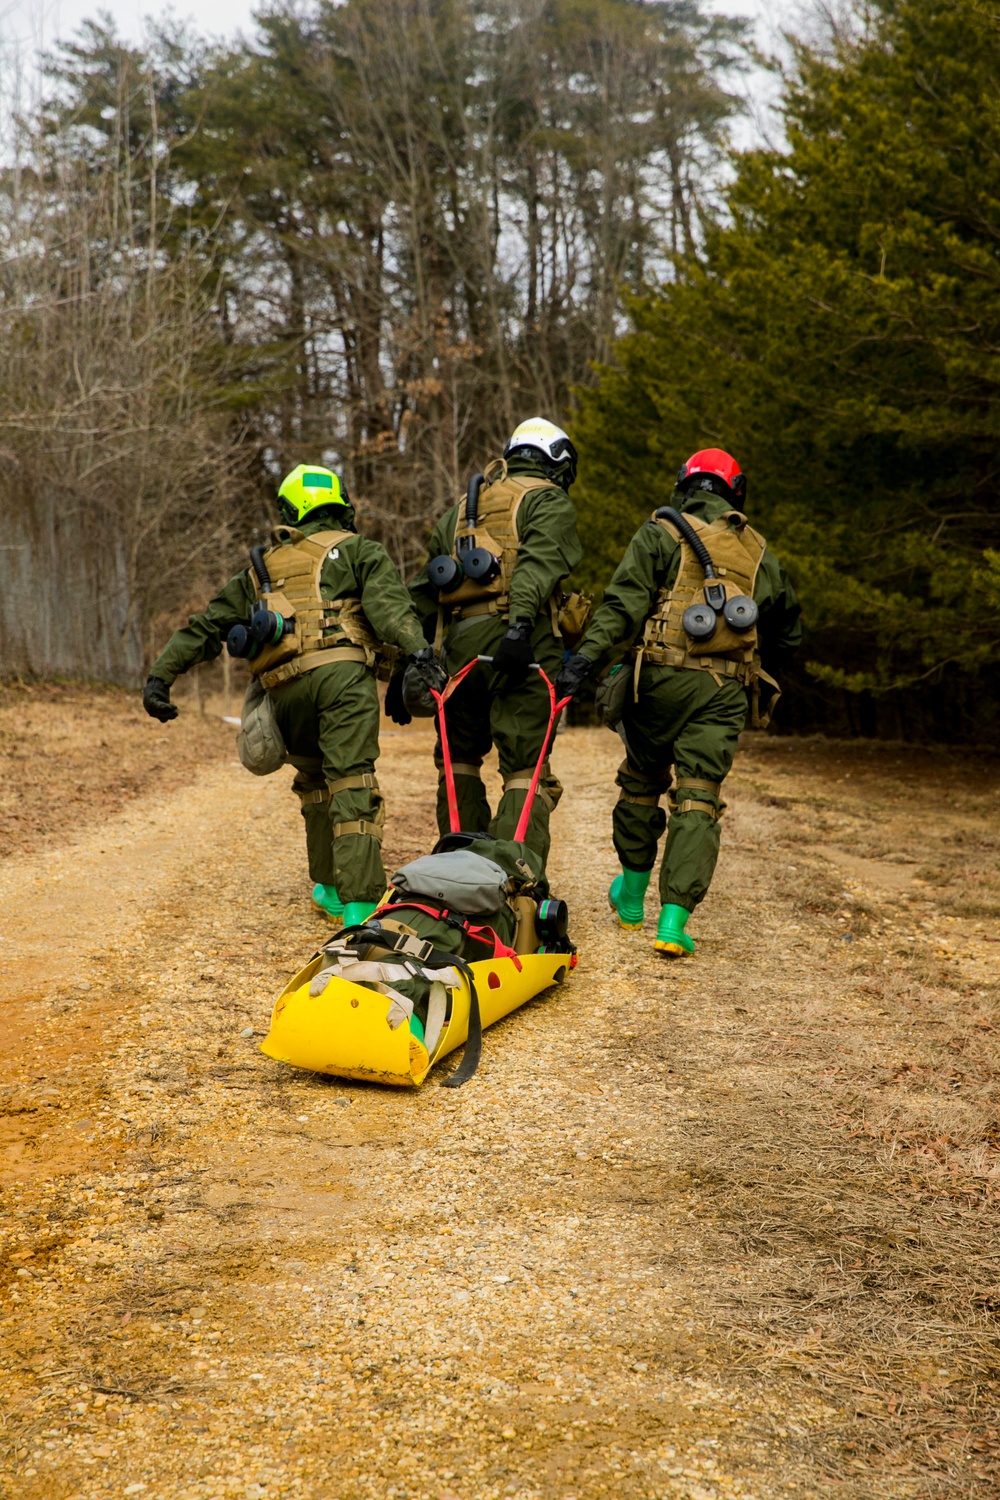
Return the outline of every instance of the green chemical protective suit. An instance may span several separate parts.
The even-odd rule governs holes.
[[[625,871],[649,872],[654,867],[659,839],[668,830],[658,885],[661,903],[690,912],[705,898],[713,876],[720,847],[721,784],[730,770],[739,735],[747,722],[748,692],[745,680],[726,674],[734,664],[709,656],[682,666],[649,659],[671,653],[654,649],[644,651],[638,667],[637,696],[633,690],[636,651],[616,670],[628,674],[629,687],[619,731],[627,752],[616,779],[621,792],[613,814],[614,845]],[[594,617],[579,654],[594,663],[615,647],[652,638],[648,622],[659,613],[666,619],[668,592],[675,587],[681,559],[681,543],[663,524],[651,519],[635,533]],[[801,642],[800,606],[784,567],[758,537],[762,550],[751,592],[760,612],[757,634],[760,663],[773,671]],[[733,504],[712,493],[675,494],[669,503],[686,515],[710,524],[733,514]],[[678,779],[669,819],[659,802],[671,787],[671,767]],[[705,539],[710,551],[715,544],[711,536]]]
[[[480,493],[480,524],[503,561],[503,572],[493,598],[449,601],[429,583],[426,564],[410,584],[410,593],[429,641],[439,640],[449,676],[479,655],[494,656],[511,620],[530,622],[531,654],[553,681],[564,656],[563,644],[555,623],[562,582],[582,558],[573,503],[564,489],[553,483],[544,469],[526,458],[512,459]],[[462,830],[512,839],[548,725],[550,705],[548,690],[537,672],[530,671],[518,682],[498,679],[485,664],[475,668],[447,702],[447,726]],[[563,790],[546,762],[524,841],[545,860],[550,848],[549,817]],[[464,515],[464,501],[450,508],[434,527],[429,543],[428,558],[454,552],[456,532]],[[482,761],[495,743],[504,787],[496,815],[492,816],[481,775]],[[440,739],[434,754],[440,775],[437,808],[438,827],[443,835],[450,827]]]
[[[374,668],[360,660],[340,660],[323,664],[268,689],[277,722],[296,773],[293,783],[304,816],[310,878],[324,887],[335,887],[342,902],[376,902],[387,886],[380,847],[384,803],[374,773],[379,750],[379,700]],[[411,654],[425,646],[423,633],[399,574],[381,543],[352,532],[329,551],[320,570],[320,592],[324,601],[357,601],[368,625],[379,640]],[[247,620],[259,595],[251,570],[233,577],[206,607],[172,636],[151,671],[167,685],[199,662],[216,659],[231,628]],[[331,530],[331,521],[304,521],[292,535],[308,538]]]

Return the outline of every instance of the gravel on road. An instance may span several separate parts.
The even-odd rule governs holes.
[[[309,908],[299,817],[284,774],[257,782],[221,753],[191,783],[130,806],[70,842],[0,864],[0,960],[7,995],[0,1125],[0,1330],[3,1340],[0,1494],[21,1500],[197,1500],[213,1496],[431,1500],[872,1496],[989,1495],[997,1478],[995,1328],[987,1293],[998,1277],[987,1233],[994,1169],[985,1112],[920,1079],[950,1122],[936,1157],[916,1140],[943,1130],[894,1078],[893,1115],[882,1074],[942,1022],[988,1047],[998,999],[989,920],[969,915],[927,923],[918,855],[896,863],[914,829],[902,790],[878,848],[865,795],[830,794],[834,757],[753,738],[733,774],[718,883],[692,924],[699,954],[672,966],[652,953],[652,897],[642,935],[616,930],[605,897],[615,866],[608,833],[618,742],[600,730],[562,734],[555,757],[568,791],[554,820],[553,888],[569,900],[581,963],[569,981],[486,1032],[482,1070],[464,1089],[397,1092],[290,1070],[258,1052],[274,997],[326,933]],[[389,799],[389,867],[431,847],[434,776],[426,728],[385,733],[380,774]],[[975,1263],[963,1284],[951,1284],[962,1256]],[[995,784],[978,819],[996,817]]]

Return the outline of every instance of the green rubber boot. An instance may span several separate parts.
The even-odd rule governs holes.
[[[312,895],[312,903],[315,910],[324,916],[327,921],[335,925],[341,922],[344,914],[344,903],[341,902],[335,887],[331,885],[316,884],[313,888]]]
[[[661,908],[654,948],[669,957],[678,957],[693,953],[696,946],[693,940],[684,930],[690,915],[688,910],[678,905],[668,904]]]
[[[355,901],[346,903],[343,912],[344,928],[363,925],[369,916],[375,911],[377,903],[372,902]]]
[[[623,866],[621,874],[613,880],[608,893],[609,904],[616,911],[620,925],[627,930],[641,930],[644,918],[644,899],[651,877],[651,871],[637,871]]]

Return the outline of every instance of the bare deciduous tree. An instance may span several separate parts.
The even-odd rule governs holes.
[[[6,664],[122,677],[136,673],[154,614],[172,617],[235,561],[229,539],[260,523],[262,484],[301,459],[342,466],[361,511],[406,571],[417,561],[430,520],[519,420],[537,409],[565,420],[573,389],[608,352],[623,322],[625,293],[672,274],[673,258],[695,252],[733,104],[726,79],[737,58],[739,26],[703,15],[696,0],[322,0],[262,16],[256,41],[219,54],[182,32],[160,32],[146,49],[128,48],[94,22],[50,64],[54,95],[24,136],[18,164],[0,179],[0,335],[9,353],[0,376],[1,492],[17,523],[15,587],[2,603]]]

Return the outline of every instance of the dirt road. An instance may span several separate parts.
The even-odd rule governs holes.
[[[189,716],[168,730],[138,721],[134,703],[110,696],[52,752],[51,783],[83,788],[77,817],[37,790],[0,874],[0,1109],[1,1495],[19,1500],[300,1496],[328,1500],[645,1497],[988,1496],[1000,1478],[997,1036],[1000,1025],[1000,774],[931,752],[757,738],[745,747],[727,789],[723,858],[713,895],[691,923],[700,951],[681,966],[655,959],[650,936],[617,932],[606,907],[616,741],[603,731],[573,730],[559,740],[556,765],[569,790],[555,821],[553,884],[571,903],[582,962],[568,984],[486,1033],[482,1071],[464,1090],[401,1094],[289,1071],[258,1052],[273,998],[323,934],[309,911],[298,818],[284,774],[257,782],[235,765],[230,731]],[[429,847],[432,782],[426,730],[386,733],[381,775],[391,801],[386,860],[399,861]],[[75,700],[39,701],[0,697],[3,803],[17,810],[18,775],[9,758],[18,722],[67,726]],[[102,801],[101,765],[115,773],[126,756],[130,776]]]

